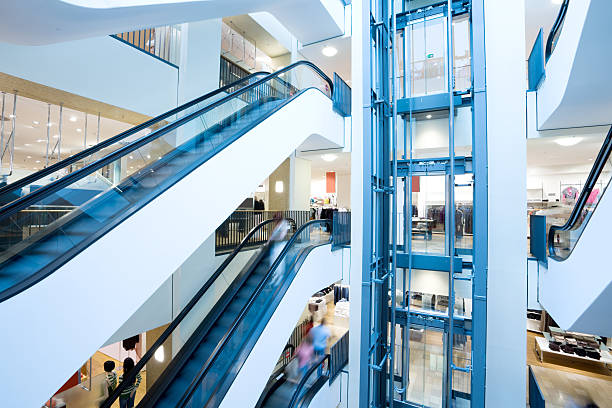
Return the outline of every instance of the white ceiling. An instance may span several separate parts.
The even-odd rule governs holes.
[[[250,41],[254,42],[255,46],[272,58],[278,57],[289,52],[290,51],[262,27],[251,17],[245,14],[237,16],[227,17],[223,19],[224,22],[245,36]]]
[[[339,37],[303,47],[298,51],[306,58],[311,61],[321,68],[328,76],[333,77],[333,73],[337,72],[350,86],[351,82],[351,37]],[[332,57],[324,56],[321,51],[325,46],[331,46],[337,49],[338,53]]]
[[[599,128],[594,128],[588,133],[580,133],[576,132],[575,134],[541,138],[527,140],[527,161],[528,173],[532,174],[537,173],[564,173],[564,174],[588,172],[602,145],[607,129]],[[573,136],[582,138],[581,142],[573,146],[565,147],[555,142],[561,137],[571,137]]]
[[[311,162],[311,179],[320,179],[325,177],[325,172],[333,171],[339,174],[346,174],[350,173],[351,161],[351,154],[330,150],[326,150],[315,153],[298,153],[297,157],[307,160]],[[330,162],[323,160],[322,155],[326,154],[332,154],[338,157],[334,161]]]

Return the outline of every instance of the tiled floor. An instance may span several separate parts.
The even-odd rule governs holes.
[[[527,364],[532,367],[538,383],[546,401],[546,407],[558,408],[563,407],[583,407],[590,402],[594,402],[600,408],[612,408],[612,371],[604,366],[560,358],[547,355],[545,363],[541,363],[535,351],[535,337],[541,335],[528,331],[527,338]]]

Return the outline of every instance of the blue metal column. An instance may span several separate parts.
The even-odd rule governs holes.
[[[473,0],[471,17],[472,37],[472,75],[473,97],[472,119],[473,133],[472,137],[474,181],[473,246],[473,273],[472,292],[473,304],[472,319],[473,323],[472,350],[472,376],[471,387],[472,407],[485,407],[486,372],[487,284],[488,258],[488,181],[487,148],[487,116],[485,54],[484,0]]]

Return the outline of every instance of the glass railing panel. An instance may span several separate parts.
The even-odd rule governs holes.
[[[297,386],[292,398],[288,403],[288,408],[294,408],[300,406],[302,401],[306,396],[306,395],[321,377],[328,374],[329,356],[322,356],[315,359],[312,366],[306,373]]]

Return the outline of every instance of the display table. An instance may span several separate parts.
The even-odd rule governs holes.
[[[434,219],[427,219],[423,218],[413,217],[412,220],[412,231],[413,235],[418,235],[422,234],[425,240],[432,240],[432,234]]]
[[[543,364],[545,354],[552,354],[562,356],[565,358],[583,361],[587,361],[604,366],[610,368],[609,365],[612,365],[612,356],[609,351],[600,350],[601,359],[599,360],[584,356],[584,357],[574,354],[570,354],[559,351],[554,351],[549,348],[549,344],[547,339],[543,337],[535,337],[535,350]]]

